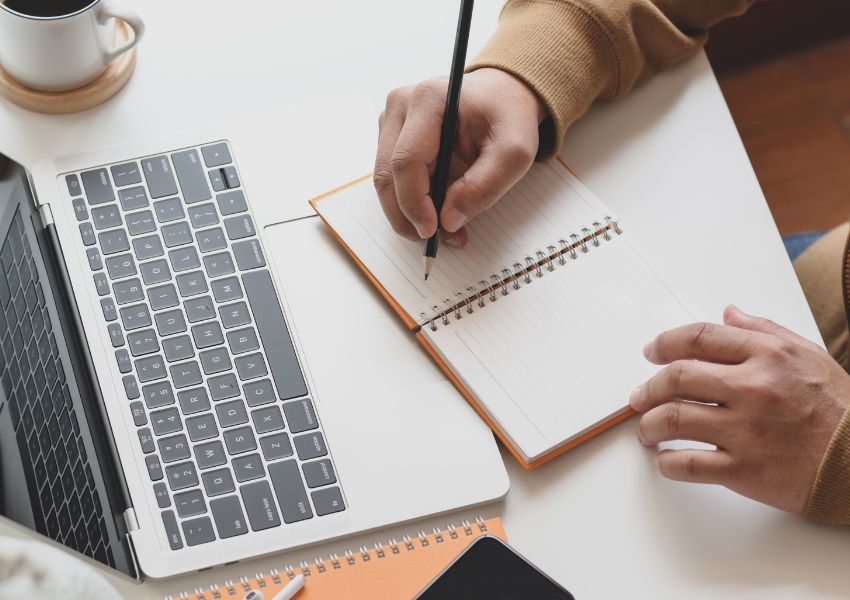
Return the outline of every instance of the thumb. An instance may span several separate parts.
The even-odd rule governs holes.
[[[516,140],[496,140],[482,147],[478,156],[472,164],[448,189],[440,217],[441,226],[448,232],[456,232],[473,218],[497,202],[512,186],[516,184],[529,169],[534,159],[536,148]]]
[[[777,336],[792,342],[820,350],[822,349],[808,340],[799,335],[767,318],[755,316],[745,313],[733,304],[728,306],[724,311],[724,323],[731,326]]]

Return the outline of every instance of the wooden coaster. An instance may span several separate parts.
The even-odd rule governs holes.
[[[88,84],[76,89],[58,92],[50,92],[38,90],[26,86],[13,79],[0,65],[0,95],[29,110],[51,114],[62,114],[78,112],[97,106],[117,94],[128,82],[133,72],[136,61],[136,47],[116,58],[114,62],[107,66],[99,76]],[[119,45],[133,35],[131,28],[120,19],[116,24],[116,40]]]

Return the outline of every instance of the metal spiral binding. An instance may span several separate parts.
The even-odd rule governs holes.
[[[473,314],[473,304],[477,304],[480,309],[486,305],[487,298],[491,303],[497,301],[499,295],[506,296],[513,290],[518,291],[523,285],[528,285],[533,281],[533,277],[540,278],[547,272],[553,272],[557,266],[565,266],[569,260],[576,260],[580,254],[585,254],[605,241],[612,240],[612,231],[617,235],[623,234],[619,222],[610,216],[606,216],[600,221],[593,221],[590,226],[581,228],[578,233],[570,233],[553,244],[546,246],[546,250],[536,250],[533,255],[526,255],[522,261],[513,263],[490,275],[488,280],[480,280],[477,286],[471,286],[462,291],[453,292],[455,299],[445,299],[442,306],[436,305],[432,306],[430,312],[423,311],[419,313],[421,326],[427,326],[432,331],[437,331],[439,322],[448,327],[453,312],[455,321],[461,319],[464,311],[468,314]]]
[[[197,587],[191,592],[184,591],[177,595],[177,599],[187,599],[194,596],[200,600],[221,600],[227,598],[236,598],[240,600],[253,589],[265,589],[272,585],[280,585],[293,579],[300,574],[305,577],[318,576],[332,570],[336,570],[375,560],[388,559],[393,556],[428,547],[432,544],[445,544],[447,533],[449,539],[456,540],[462,535],[473,536],[477,531],[485,534],[488,530],[485,520],[480,516],[471,521],[464,519],[459,526],[449,523],[444,530],[435,526],[430,533],[420,529],[415,536],[403,535],[401,544],[394,538],[390,538],[386,544],[377,541],[371,549],[362,545],[357,551],[347,550],[343,553],[343,560],[338,553],[330,553],[328,561],[317,555],[311,563],[301,560],[297,566],[292,563],[287,564],[282,572],[272,568],[267,576],[258,571],[251,580],[246,576],[240,577],[238,584],[229,579],[224,581],[223,587],[213,582],[207,588]],[[173,596],[167,596],[164,600],[173,600]]]

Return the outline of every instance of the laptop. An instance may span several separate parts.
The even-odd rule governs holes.
[[[268,187],[269,177],[248,175],[267,168],[258,157],[270,160],[261,136],[225,126],[202,133],[188,133],[41,163],[31,171],[0,155],[0,459],[3,517],[135,580],[166,577],[308,545],[499,499],[508,491],[508,479],[492,434],[419,349],[413,346],[315,217],[272,222],[273,205],[282,190]]]

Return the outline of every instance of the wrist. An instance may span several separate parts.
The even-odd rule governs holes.
[[[532,111],[536,119],[538,125],[544,121],[549,115],[548,109],[534,89],[520,78],[509,72],[497,68],[485,67],[475,71],[486,77],[489,77],[494,79],[498,88]]]

